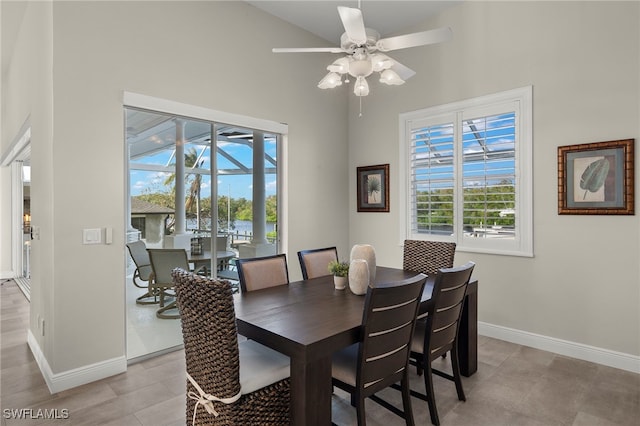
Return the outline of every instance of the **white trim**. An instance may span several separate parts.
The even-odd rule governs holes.
[[[10,162],[11,168],[11,251],[12,255],[11,262],[16,278],[23,276],[24,263],[23,254],[24,247],[23,234],[23,208],[24,202],[23,162],[18,160]]]
[[[272,133],[277,133],[284,134],[288,133],[288,125],[268,120],[255,118],[211,109],[182,103],[165,99],[124,91],[123,96],[123,102],[124,106],[136,107],[161,112],[180,115],[191,118],[195,118],[218,123],[250,128]]]
[[[10,270],[8,271],[0,271],[0,279],[13,279],[14,277],[14,272]]]
[[[640,356],[633,355],[551,337],[482,322],[478,322],[478,334],[558,354],[636,373],[640,374]]]
[[[7,166],[17,159],[22,159],[20,156],[25,147],[29,145],[31,138],[31,132],[30,121],[28,118],[23,124],[16,137],[12,143],[8,148],[2,155],[0,162],[0,166],[4,167]]]
[[[29,329],[27,339],[27,341],[51,394],[56,393],[125,372],[127,369],[127,361],[125,356],[117,357],[97,363],[59,373],[53,373],[35,337]]]
[[[527,257],[533,257],[533,177],[532,172],[533,156],[532,114],[533,86],[526,86],[520,88],[399,114],[399,136],[400,140],[399,159],[399,170],[398,207],[400,214],[400,245],[404,239],[426,239],[442,241],[452,241],[457,243],[457,250],[463,251]],[[439,123],[451,121],[457,129],[465,115],[477,111],[516,111],[516,137],[515,177],[517,188],[516,201],[516,239],[500,239],[468,238],[463,235],[458,221],[461,216],[462,202],[462,193],[458,192],[454,205],[454,234],[450,236],[442,236],[430,234],[416,235],[411,232],[411,209],[408,204],[413,196],[410,186],[411,163],[409,143],[411,130],[414,126],[424,126],[434,122]],[[454,162],[460,162],[462,146],[459,132],[454,130]],[[462,173],[460,163],[454,169],[456,173],[454,179],[458,189]]]

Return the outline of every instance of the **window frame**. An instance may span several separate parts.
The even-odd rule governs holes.
[[[400,227],[401,245],[405,239],[415,239],[456,242],[458,251],[529,257],[533,257],[533,180],[532,95],[532,85],[515,89],[399,114],[400,165],[399,194]],[[516,221],[515,226],[516,232],[514,239],[496,239],[465,236],[463,231],[462,216],[463,201],[462,180],[462,131],[458,124],[472,111],[480,110],[510,112],[516,112],[515,175],[516,196],[515,201]],[[453,235],[417,234],[412,233],[411,160],[411,131],[415,122],[442,123],[442,117],[454,117],[454,231]]]

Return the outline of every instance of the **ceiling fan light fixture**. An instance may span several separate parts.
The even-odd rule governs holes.
[[[353,60],[349,65],[349,74],[355,77],[367,77],[373,72],[373,68],[371,62],[369,58],[362,60]]]
[[[366,96],[369,94],[369,87],[368,83],[365,78],[366,77],[360,76],[358,76],[354,85],[354,94],[359,97]]]
[[[405,81],[394,71],[390,69],[386,69],[381,73],[379,82],[389,85],[401,85],[405,83]]]
[[[378,72],[391,68],[394,64],[393,60],[387,56],[382,54],[378,53],[371,55],[371,59],[373,71]]]
[[[322,89],[330,89],[342,85],[342,81],[340,75],[334,72],[330,72],[319,82],[317,86]]]
[[[342,74],[348,73],[349,69],[349,64],[350,62],[348,57],[342,57],[333,62],[332,64],[327,67],[327,69],[331,72]]]

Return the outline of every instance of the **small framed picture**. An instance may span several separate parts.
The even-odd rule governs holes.
[[[558,214],[621,215],[634,215],[634,139],[620,140],[558,147]]]
[[[357,212],[389,212],[389,164],[357,167]]]

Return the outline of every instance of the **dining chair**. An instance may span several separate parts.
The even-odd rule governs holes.
[[[403,269],[413,271],[420,272],[428,275],[435,274],[440,268],[449,268],[453,267],[456,247],[456,243],[451,242],[420,240],[405,240],[403,252]]]
[[[338,260],[338,255],[336,247],[329,247],[325,248],[298,251],[298,257],[304,281],[305,280],[323,276],[330,275],[328,268],[329,262]]]
[[[173,282],[171,273],[174,268],[181,268],[185,270],[189,270],[189,264],[186,250],[182,249],[147,249],[149,256],[152,271],[149,282],[149,288],[158,292],[159,296],[159,308],[156,312],[156,317],[164,319],[175,319],[180,318],[179,313],[167,313],[168,311],[177,310],[175,300],[165,305],[165,298],[167,295],[167,291],[173,289]]]
[[[356,406],[358,426],[366,425],[365,412],[365,398],[369,398],[403,418],[408,426],[414,424],[410,395],[408,372],[408,365],[411,341],[414,331],[416,317],[427,275],[418,274],[413,277],[402,281],[378,284],[374,287],[369,287],[366,295],[361,334],[361,341],[335,353],[332,358],[332,378],[333,385],[350,393],[352,402]],[[403,411],[374,394],[390,386],[399,381],[402,391]]]
[[[269,256],[252,258],[237,259],[236,262],[241,291],[246,292],[281,285],[287,285],[289,281],[287,263],[285,254],[277,254]]]
[[[157,291],[153,290],[149,290],[149,281],[152,270],[145,242],[140,240],[125,244],[136,267],[132,280],[134,285],[139,288],[147,289],[147,292],[136,298],[136,303],[142,305],[159,303]],[[153,300],[148,300],[149,298],[153,298]]]
[[[410,363],[418,367],[418,375],[423,371],[426,395],[412,390],[411,395],[427,401],[430,413],[431,421],[434,425],[440,425],[436,405],[433,384],[433,374],[454,381],[459,401],[466,401],[461,378],[458,354],[458,332],[467,288],[475,263],[470,261],[460,267],[440,269],[436,275],[430,304],[428,305],[426,321],[417,321],[411,344]],[[448,352],[451,354],[452,375],[432,368],[431,364],[434,360]]]
[[[186,425],[290,425],[290,362],[288,357],[252,340],[238,341],[232,289],[227,280],[215,280],[177,268],[173,270],[172,275],[181,317],[187,378]]]

